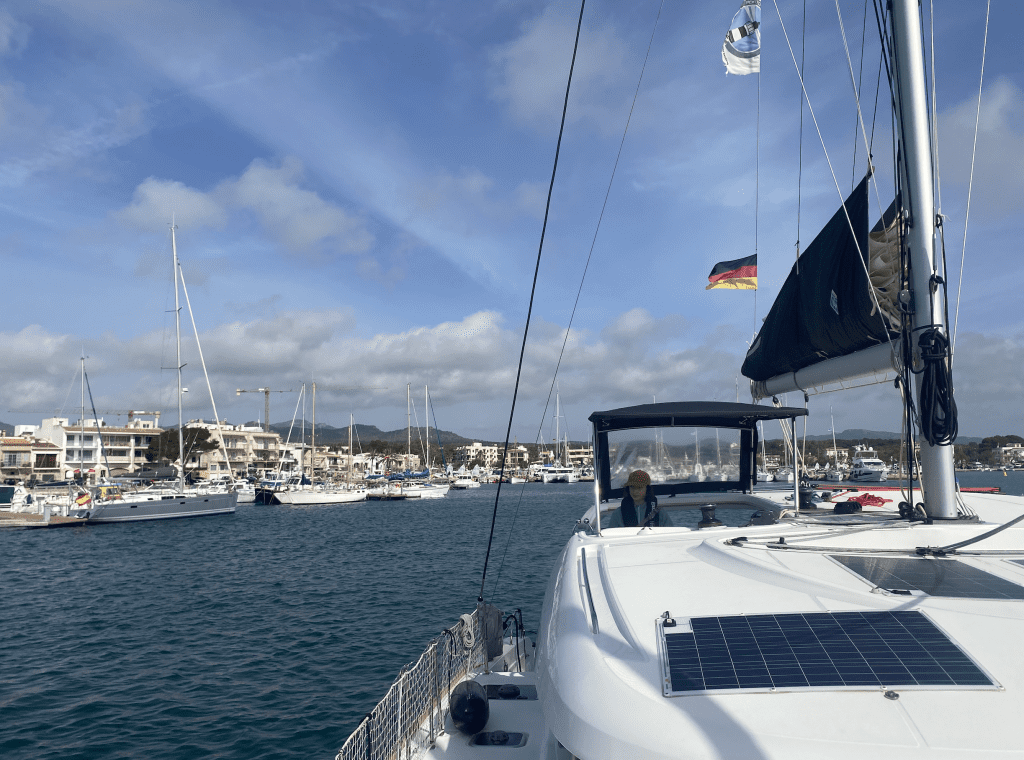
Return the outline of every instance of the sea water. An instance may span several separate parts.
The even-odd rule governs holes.
[[[149,758],[301,758],[328,760],[383,695],[402,666],[416,659],[430,639],[472,610],[477,599],[497,486],[451,492],[445,499],[374,502],[307,508],[243,505],[231,516],[0,533],[0,629],[4,637],[0,666],[0,758]],[[593,497],[593,483],[503,485],[484,594],[507,613],[521,607],[528,632],[537,629],[545,585],[575,524]],[[961,485],[999,485],[1008,493],[1024,494],[1024,473],[960,473]],[[718,517],[728,524],[742,524],[751,510],[719,510]]]

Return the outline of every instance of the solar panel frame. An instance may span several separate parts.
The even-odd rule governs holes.
[[[893,593],[918,591],[925,595],[937,597],[1010,601],[1024,601],[1024,586],[958,560],[920,557],[889,557],[838,554],[827,556],[841,566],[869,584]]]
[[[921,611],[894,610],[890,611],[793,613],[690,618],[667,630],[658,620],[665,696],[812,690],[947,689],[1001,689],[997,681]]]

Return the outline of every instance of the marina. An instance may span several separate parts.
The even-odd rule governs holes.
[[[0,625],[10,666],[0,669],[0,759],[669,760],[1023,760],[1024,657],[1024,441],[1018,394],[1024,330],[1011,308],[1023,267],[1013,254],[1021,211],[1024,84],[1007,26],[992,8],[891,0],[681,3],[377,4],[254,8],[226,0],[196,13],[173,0],[133,8],[16,2],[0,9],[0,207],[7,324],[0,332]]]

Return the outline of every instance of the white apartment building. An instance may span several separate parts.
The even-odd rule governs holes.
[[[210,441],[217,444],[217,450],[187,456],[186,470],[196,477],[208,478],[212,475],[232,473],[237,477],[252,475],[259,477],[276,474],[284,452],[280,437],[277,433],[265,432],[261,426],[231,425],[224,421],[218,426],[216,422],[200,419],[187,422],[185,428],[202,428],[210,431]],[[228,463],[224,458],[224,449],[227,453]],[[224,446],[220,445],[222,437]]]
[[[49,441],[56,446],[60,453],[58,466],[63,478],[73,478],[79,473],[85,474],[87,482],[95,483],[99,478],[126,475],[147,465],[145,454],[151,440],[164,431],[159,426],[159,413],[131,413],[126,424],[109,425],[103,418],[85,419],[73,423],[67,418],[45,418],[39,426],[19,426],[19,430],[30,431],[41,440]]]
[[[839,465],[847,465],[849,462],[849,448],[828,447],[825,451],[825,455],[828,460]]]
[[[1015,443],[1004,446],[999,449],[1000,465],[1010,467],[1024,464],[1024,444]]]
[[[476,461],[482,462],[484,467],[494,469],[500,468],[501,456],[504,445],[486,445],[479,442],[474,442],[470,445],[459,447],[455,451],[455,466],[468,465]],[[506,469],[520,469],[528,466],[528,451],[524,445],[515,445],[514,447],[510,446],[505,465]]]

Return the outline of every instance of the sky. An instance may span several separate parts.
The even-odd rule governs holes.
[[[218,415],[232,424],[264,418],[264,394],[236,390],[298,391],[271,394],[271,422],[312,417],[311,381],[317,383],[317,424],[348,425],[349,418],[390,431],[407,425],[407,384],[416,405],[413,424],[424,424],[424,386],[430,386],[432,423],[475,439],[501,440],[508,425],[528,308],[533,304],[511,434],[522,443],[553,438],[556,367],[561,432],[584,441],[590,412],[651,401],[750,399],[739,370],[746,348],[793,264],[797,240],[804,249],[867,168],[864,135],[871,140],[879,210],[892,200],[891,124],[884,87],[875,109],[880,53],[874,11],[861,2],[810,2],[766,0],[763,10],[761,76],[726,76],[719,50],[739,0],[587,2],[546,228],[544,219],[579,8],[576,3],[377,0],[346,2],[35,0],[0,3],[0,421],[29,425],[55,413],[78,419],[83,355],[94,407],[111,424],[121,410],[162,410],[164,424],[177,422],[171,223]],[[933,31],[941,182],[952,312],[957,322],[954,380],[962,435],[1023,434],[1024,312],[1016,308],[1024,267],[1017,231],[1024,216],[1024,82],[1008,0],[992,3],[973,182],[971,166],[986,4],[937,0]],[[811,397],[809,433],[856,428],[899,431],[901,406],[891,383]],[[214,418],[189,313],[182,294],[184,418]],[[712,266],[758,252],[759,291],[704,290]],[[811,113],[802,103],[796,67],[802,55]],[[857,130],[856,81],[860,81],[864,131]]]

